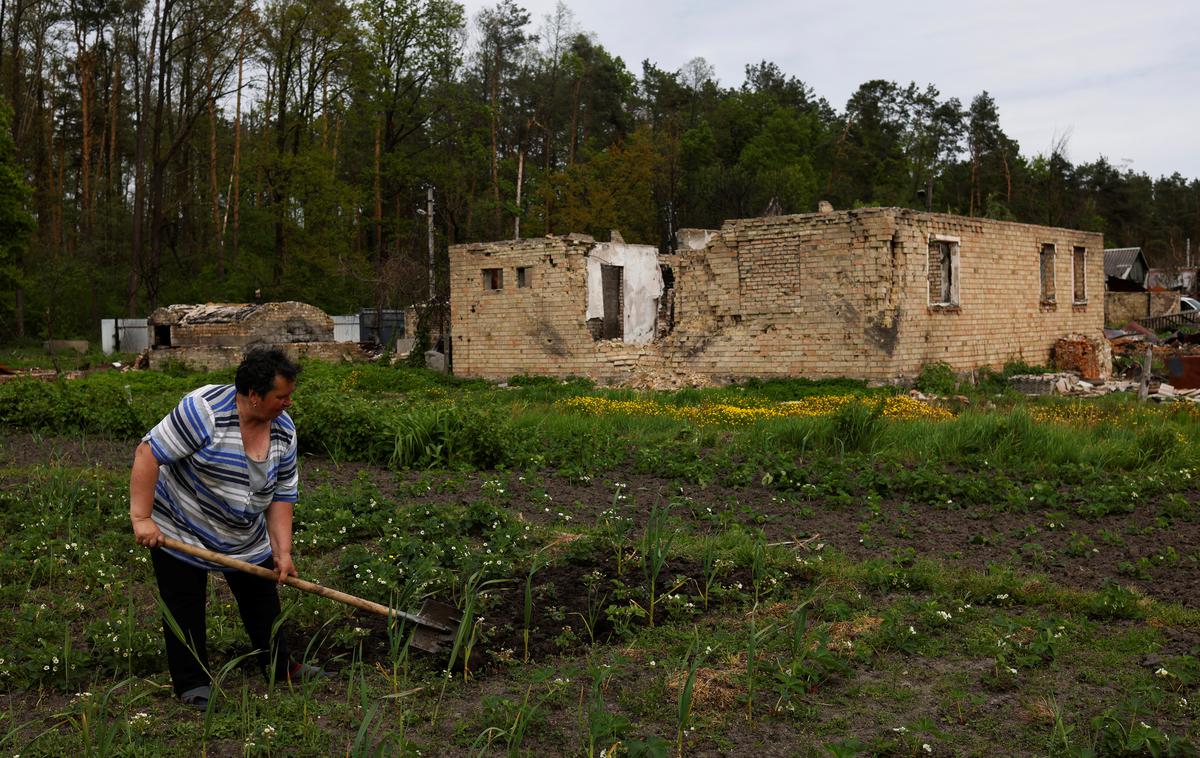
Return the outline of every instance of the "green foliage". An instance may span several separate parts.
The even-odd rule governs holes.
[[[398,431],[425,434],[408,459],[478,469],[437,415],[463,426],[466,413],[497,414],[511,429],[520,471],[392,471],[309,457],[294,541],[305,577],[394,607],[414,610],[429,596],[455,603],[467,618],[449,658],[407,654],[407,625],[389,628],[315,597],[281,589],[296,649],[321,649],[339,676],[308,690],[278,683],[263,696],[252,673],[221,666],[246,652],[235,604],[210,602],[211,657],[223,681],[221,703],[187,734],[176,729],[179,711],[161,691],[163,653],[148,559],[128,542],[127,468],[6,464],[0,495],[0,602],[13,611],[0,618],[0,679],[13,695],[0,730],[0,749],[25,754],[158,753],[229,745],[247,755],[383,755],[455,751],[470,754],[614,753],[746,752],[766,733],[836,755],[953,753],[964,720],[1008,719],[1013,701],[1040,703],[1046,682],[1076,682],[1070,719],[1052,699],[1048,715],[977,736],[981,751],[1006,754],[1191,755],[1200,667],[1179,631],[1197,626],[1195,609],[1163,602],[1154,583],[1089,585],[1072,570],[1079,564],[1104,573],[1123,557],[1137,576],[1184,578],[1193,560],[1188,551],[1146,546],[1193,517],[1192,412],[1114,403],[1109,424],[1039,421],[1034,413],[1067,411],[1050,402],[1015,400],[1013,410],[967,412],[945,422],[881,420],[877,438],[855,454],[828,443],[833,417],[707,429],[675,420],[578,416],[554,428],[555,400],[577,390],[539,380],[504,390],[394,367],[310,365],[303,375],[296,407],[320,439],[378,416],[379,449],[355,452],[368,438],[340,441],[347,458],[396,455]],[[121,428],[88,413],[129,382],[132,414],[171,404],[207,377],[135,373],[92,376],[78,382],[0,384],[0,400],[25,423],[45,423],[60,401],[72,404],[94,427]],[[975,533],[929,543],[904,531],[948,516]],[[1025,546],[1040,543],[1054,556],[1032,576],[1020,564]],[[576,447],[588,465],[563,468],[565,453],[547,448],[587,435]],[[1154,458],[1102,456],[1157,441],[1165,447]],[[680,404],[706,404],[725,390],[695,390],[672,397]],[[811,529],[820,523],[865,523],[859,535]],[[984,567],[960,558],[975,548],[1002,561]],[[817,718],[819,703],[838,703],[838,719]],[[650,627],[647,596],[663,598]],[[747,402],[767,402],[742,388]]]
[[[942,361],[923,365],[914,385],[922,392],[946,396],[955,394],[958,389],[958,377],[952,368]]]
[[[1121,707],[1107,710],[1092,719],[1091,725],[1095,735],[1095,749],[1097,755],[1112,756],[1151,756],[1155,758],[1164,758],[1178,756],[1191,758],[1200,754],[1200,750],[1186,738],[1172,737],[1165,731],[1144,721],[1149,714],[1149,709],[1135,699],[1126,701]]]
[[[27,287],[32,274],[26,271],[23,260],[30,237],[37,224],[29,208],[32,191],[16,155],[12,134],[12,109],[6,100],[0,100],[0,325],[11,320],[15,314],[16,302],[14,294],[17,287]]]
[[[57,433],[80,431],[127,439],[139,438],[161,419],[189,389],[194,388],[190,383],[155,374],[101,374],[86,381],[65,381],[47,382],[25,379],[0,384],[0,423],[26,429],[51,430]]]
[[[872,403],[855,401],[845,404],[829,417],[826,433],[829,447],[840,454],[850,452],[869,452],[874,448],[884,429],[884,420],[882,416],[884,404],[883,399]]]
[[[1197,223],[1200,182],[1175,173],[1156,178],[1099,160],[1073,166],[1063,140],[1041,155],[1025,154],[1004,129],[997,102],[985,90],[965,104],[928,84],[863,81],[845,102],[832,104],[771,61],[752,62],[742,82],[720,83],[702,58],[671,72],[646,59],[636,74],[598,38],[575,25],[565,5],[546,24],[513,2],[486,9],[474,22],[455,1],[272,3],[254,20],[216,2],[199,8],[156,58],[178,65],[150,69],[145,108],[114,108],[103,129],[61,139],[64,125],[90,124],[99,107],[117,102],[134,50],[118,45],[99,46],[74,85],[46,68],[32,68],[25,88],[62,107],[43,109],[15,91],[16,129],[6,108],[0,121],[0,333],[17,338],[17,310],[26,329],[19,337],[94,335],[96,314],[143,313],[153,305],[201,300],[302,299],[332,312],[352,312],[366,303],[404,307],[427,300],[425,220],[414,213],[434,187],[435,300],[447,297],[446,244],[510,237],[577,231],[604,237],[615,227],[630,240],[669,248],[677,228],[719,228],[725,219],[753,217],[774,206],[786,213],[809,212],[820,198],[840,207],[897,206],[1103,231],[1112,246],[1140,244],[1159,265]],[[185,71],[210,70],[217,90],[230,91],[242,59],[265,61],[280,82],[307,82],[272,89],[270,99],[238,114],[231,99],[196,97]],[[66,26],[110,29],[116,40],[139,35],[133,15],[72,5],[57,19]],[[44,44],[49,59],[71,59],[71,35],[50,35]],[[49,169],[43,143],[47,133],[62,143],[57,172]],[[120,191],[131,175],[150,177],[137,193]],[[13,43],[33,57],[34,41],[19,33]],[[139,112],[174,114],[143,124]],[[32,196],[42,228],[33,235]]]

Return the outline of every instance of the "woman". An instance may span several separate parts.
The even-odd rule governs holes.
[[[252,350],[238,367],[233,385],[206,385],[186,395],[177,407],[144,437],[136,450],[130,485],[130,513],[136,542],[150,549],[159,591],[184,640],[163,620],[168,662],[175,693],[185,705],[205,709],[212,694],[205,647],[207,572],[223,571],[263,670],[272,665],[277,678],[323,673],[313,667],[291,664],[282,631],[271,637],[271,629],[281,610],[275,583],[162,547],[165,536],[275,570],[279,582],[296,574],[291,555],[293,508],[298,496],[296,427],[287,413],[300,369],[281,350]]]

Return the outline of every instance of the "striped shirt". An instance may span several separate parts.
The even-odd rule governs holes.
[[[177,407],[144,437],[159,464],[152,518],[165,536],[252,563],[261,563],[272,554],[264,514],[271,501],[296,502],[298,498],[297,446],[295,426],[286,412],[271,423],[269,446],[261,483],[244,451],[234,385],[206,385],[186,395]],[[191,565],[211,570],[227,570],[215,564],[168,549],[171,555]]]

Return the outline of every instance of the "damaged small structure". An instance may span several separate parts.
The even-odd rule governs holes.
[[[941,361],[960,371],[1018,360],[1044,365],[1058,339],[1071,333],[1102,340],[1104,277],[1101,234],[893,208],[865,209],[729,221],[719,230],[682,230],[676,255],[660,255],[654,247],[625,244],[617,234],[607,244],[581,234],[451,247],[451,318],[455,374],[501,380],[517,374],[581,375],[616,383],[658,386],[717,383],[752,377],[856,377],[880,380],[912,379],[925,364]]]
[[[156,309],[148,318],[151,346],[149,353],[150,368],[158,369],[167,361],[181,361],[192,367],[216,370],[238,365],[247,350],[256,347],[282,348],[291,358],[309,357],[327,360],[357,360],[366,358],[357,343],[334,342],[334,320],[317,307],[299,302],[272,302],[261,304],[227,304],[173,305]]]
[[[1177,313],[1179,308],[1179,293],[1166,291],[1161,287],[1152,287],[1151,270],[1141,247],[1108,248],[1104,252],[1104,265],[1106,277],[1105,312],[1105,326],[1124,327],[1128,322]]]

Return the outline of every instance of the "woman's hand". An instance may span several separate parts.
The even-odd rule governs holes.
[[[154,548],[159,547],[163,544],[164,536],[159,528],[154,522],[151,517],[139,517],[135,516],[131,518],[135,540],[140,545],[150,548]]]
[[[274,558],[275,569],[278,575],[278,582],[283,583],[285,579],[289,576],[297,577],[298,575],[293,563],[290,553],[278,553],[273,556]]]

